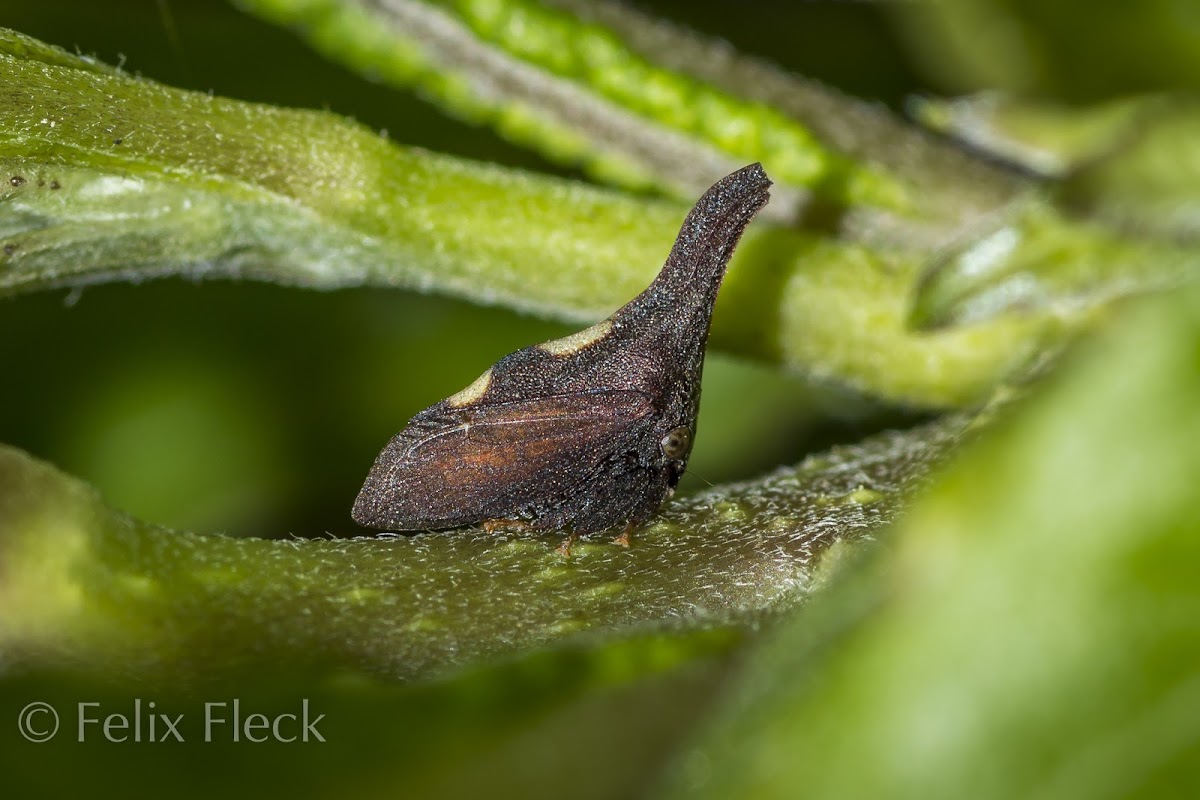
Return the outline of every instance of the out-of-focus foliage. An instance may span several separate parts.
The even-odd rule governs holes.
[[[895,549],[866,563],[858,574],[779,629],[757,650],[735,703],[689,760],[707,764],[708,776],[680,776],[680,788],[704,797],[738,796],[752,786],[756,797],[793,797],[798,786],[818,797],[1005,798],[1188,797],[1200,789],[1200,586],[1194,578],[1200,547],[1200,377],[1200,290],[1130,308],[1104,337],[1073,357],[1067,370],[950,468],[893,532]]]
[[[1092,102],[1145,91],[1182,90],[1192,92],[1200,90],[1200,17],[1192,0],[1150,0],[1133,7],[1125,3],[1064,0],[1049,3],[1038,0],[932,0],[915,8],[895,8],[894,18],[909,34],[910,50],[946,92],[963,93],[985,88],[1002,90],[1030,97],[1050,97],[1072,102]]]

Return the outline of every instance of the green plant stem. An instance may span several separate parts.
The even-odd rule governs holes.
[[[568,0],[241,0],[240,5],[273,21],[295,27],[327,56],[397,86],[413,87],[451,113],[496,128],[501,134],[563,162],[582,164],[595,178],[630,188],[652,189],[689,202],[717,178],[748,162],[762,161],[777,183],[775,201],[763,213],[768,220],[791,221],[812,215],[841,216],[841,225],[858,237],[925,249],[967,223],[1022,196],[1032,184],[1018,174],[967,155],[870,106],[731,51],[725,43],[706,39],[613,2]]]
[[[106,507],[90,488],[13,448],[0,449],[0,647],[7,665],[48,668],[86,662],[92,670],[129,673],[147,680],[195,681],[229,673],[248,660],[278,659],[298,668],[347,668],[397,678],[414,678],[539,647],[570,636],[595,636],[652,625],[698,629],[749,621],[802,598],[820,552],[837,540],[858,541],[891,519],[902,500],[963,431],[963,420],[953,417],[937,424],[839,449],[755,482],[722,488],[671,504],[625,548],[604,540],[575,543],[568,558],[557,552],[558,537],[464,531],[369,539],[269,541],[175,532],[140,522]]]
[[[433,290],[570,320],[593,321],[608,315],[644,287],[657,272],[686,209],[684,205],[635,197],[408,149],[333,115],[272,108],[171,89],[63,52],[9,31],[0,33],[0,293],[179,273],[199,278],[242,277],[322,288],[363,284]],[[989,263],[982,288],[953,281],[949,290],[918,296],[918,308],[931,320],[971,320],[929,333],[910,330],[911,302],[929,265],[928,253],[852,242],[825,232],[754,225],[735,256],[714,319],[712,345],[900,402],[935,407],[970,405],[1093,315],[1096,303],[1073,302],[1080,291],[1103,300],[1164,285],[1178,278],[1180,259],[1156,258],[1163,245],[1067,223],[1047,203],[1025,202],[964,239],[963,250],[1013,220],[1045,234],[1027,238]],[[989,277],[1045,271],[1055,273],[1036,305],[992,304],[980,315],[974,295],[990,290]]]

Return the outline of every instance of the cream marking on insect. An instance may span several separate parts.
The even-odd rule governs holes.
[[[561,530],[567,533],[561,552],[579,535],[622,528],[617,544],[629,545],[629,532],[648,521],[670,493],[685,470],[699,406],[699,384],[713,305],[733,250],[751,219],[767,204],[771,182],[758,163],[733,172],[712,185],[690,210],[658,275],[645,289],[606,320],[571,337],[519,350],[497,362],[475,385],[418,413],[390,440],[374,462],[351,510],[356,523],[379,530],[444,529],[517,518],[528,530]]]
[[[493,370],[490,368],[467,387],[446,399],[447,405],[458,408],[470,405],[483,397],[490,385]]]
[[[542,343],[536,346],[541,350],[556,356],[572,355],[607,336],[612,328],[612,322],[610,318],[563,338]]]

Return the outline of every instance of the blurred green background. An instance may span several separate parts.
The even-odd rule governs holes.
[[[139,285],[118,284],[0,299],[0,355],[11,391],[0,393],[0,440],[23,448],[96,485],[111,503],[144,519],[179,528],[258,536],[352,534],[348,508],[375,454],[412,414],[467,384],[487,366],[509,351],[570,332],[567,326],[433,296],[380,290],[319,293],[271,286],[168,279]],[[455,121],[411,94],[373,84],[320,57],[287,32],[213,0],[54,0],[9,3],[0,23],[61,47],[86,53],[167,84],[246,100],[336,111],[388,132],[396,142],[549,173],[575,176],[490,132]],[[699,438],[681,491],[754,475],[837,441],[851,441],[905,416],[717,352],[707,360]],[[753,4],[731,16],[721,3],[642,3],[647,11],[686,22],[796,71],[898,107],[907,93],[922,89],[879,7],[858,3]]]

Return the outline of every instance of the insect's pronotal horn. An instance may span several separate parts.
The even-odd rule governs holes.
[[[686,217],[665,265],[655,282],[673,285],[678,291],[703,287],[715,292],[733,251],[746,227],[754,216],[769,201],[769,188],[772,183],[759,163],[755,163],[734,172],[714,184],[698,201]]]
[[[354,506],[353,517],[361,525],[388,530],[443,528],[496,520],[518,520],[537,530],[568,525],[573,535],[644,522],[668,496],[686,462],[695,428],[704,355],[715,300],[729,257],[750,220],[767,201],[770,181],[756,163],[724,178],[707,191],[688,215],[665,266],[652,284],[607,321],[563,340],[527,348],[497,363],[469,388],[419,413],[379,454]]]

